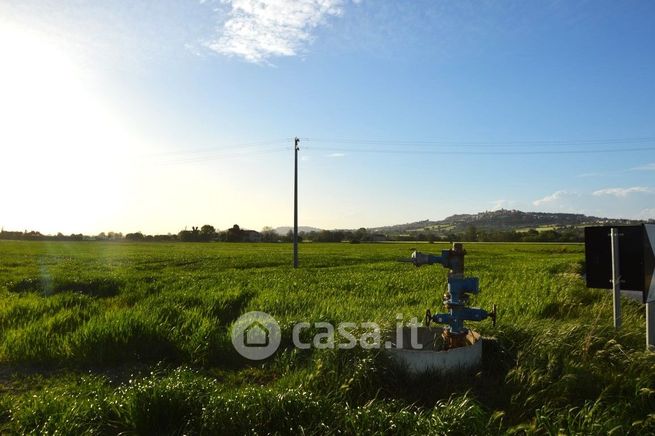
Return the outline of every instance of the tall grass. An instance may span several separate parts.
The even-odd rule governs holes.
[[[638,434],[655,433],[655,354],[644,351],[644,317],[641,305],[624,300],[623,329],[613,330],[611,300],[606,292],[585,288],[581,275],[583,248],[579,245],[517,244],[467,244],[467,273],[479,276],[483,293],[473,298],[474,305],[500,307],[497,327],[485,321],[473,327],[486,335],[483,366],[478,372],[445,379],[434,375],[410,377],[397,369],[384,354],[373,351],[295,350],[291,345],[291,328],[296,321],[375,321],[387,329],[393,326],[396,314],[421,318],[426,308],[439,309],[447,274],[441,267],[414,268],[395,259],[407,255],[407,244],[302,244],[300,270],[291,269],[288,244],[163,244],[0,242],[0,383],[0,432],[41,433],[236,434],[240,433],[379,434],[599,433]],[[235,352],[229,339],[230,326],[240,313],[258,309],[273,314],[282,326],[282,348],[270,359],[260,364],[246,361]],[[446,245],[426,244],[421,249],[437,252]]]

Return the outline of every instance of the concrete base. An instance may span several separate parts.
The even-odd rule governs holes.
[[[429,327],[416,327],[415,341],[419,347],[414,347],[411,340],[411,328],[407,327],[402,330],[402,342],[397,340],[396,348],[387,349],[393,360],[412,374],[418,374],[428,372],[446,374],[472,370],[480,367],[482,356],[482,340],[478,333],[470,331],[466,337],[467,346],[444,350],[442,334],[443,328],[439,326]]]

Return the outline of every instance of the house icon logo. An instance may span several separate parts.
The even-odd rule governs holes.
[[[231,333],[231,339],[234,347],[242,356],[252,360],[262,360],[267,358],[274,354],[280,344],[281,336],[280,328],[276,320],[271,316],[264,312],[253,311],[244,314],[239,317],[232,326]]]
[[[266,347],[270,342],[270,332],[266,326],[262,324],[258,321],[254,321],[245,329],[243,337],[244,339],[244,345],[250,347]]]

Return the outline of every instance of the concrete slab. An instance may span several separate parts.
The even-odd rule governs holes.
[[[447,350],[442,349],[444,345],[442,337],[443,328],[439,326],[422,327],[416,327],[414,345],[411,339],[411,328],[407,327],[403,329],[401,340],[396,344],[397,348],[391,348],[387,350],[394,361],[406,369],[409,373],[416,374],[428,372],[447,374],[475,369],[480,366],[482,358],[482,340],[478,333],[470,331],[466,338],[468,345]]]

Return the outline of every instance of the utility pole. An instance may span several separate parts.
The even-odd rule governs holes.
[[[294,224],[293,243],[293,247],[294,257],[293,262],[294,268],[298,268],[298,155],[300,138],[296,137],[294,139],[294,206]]]

